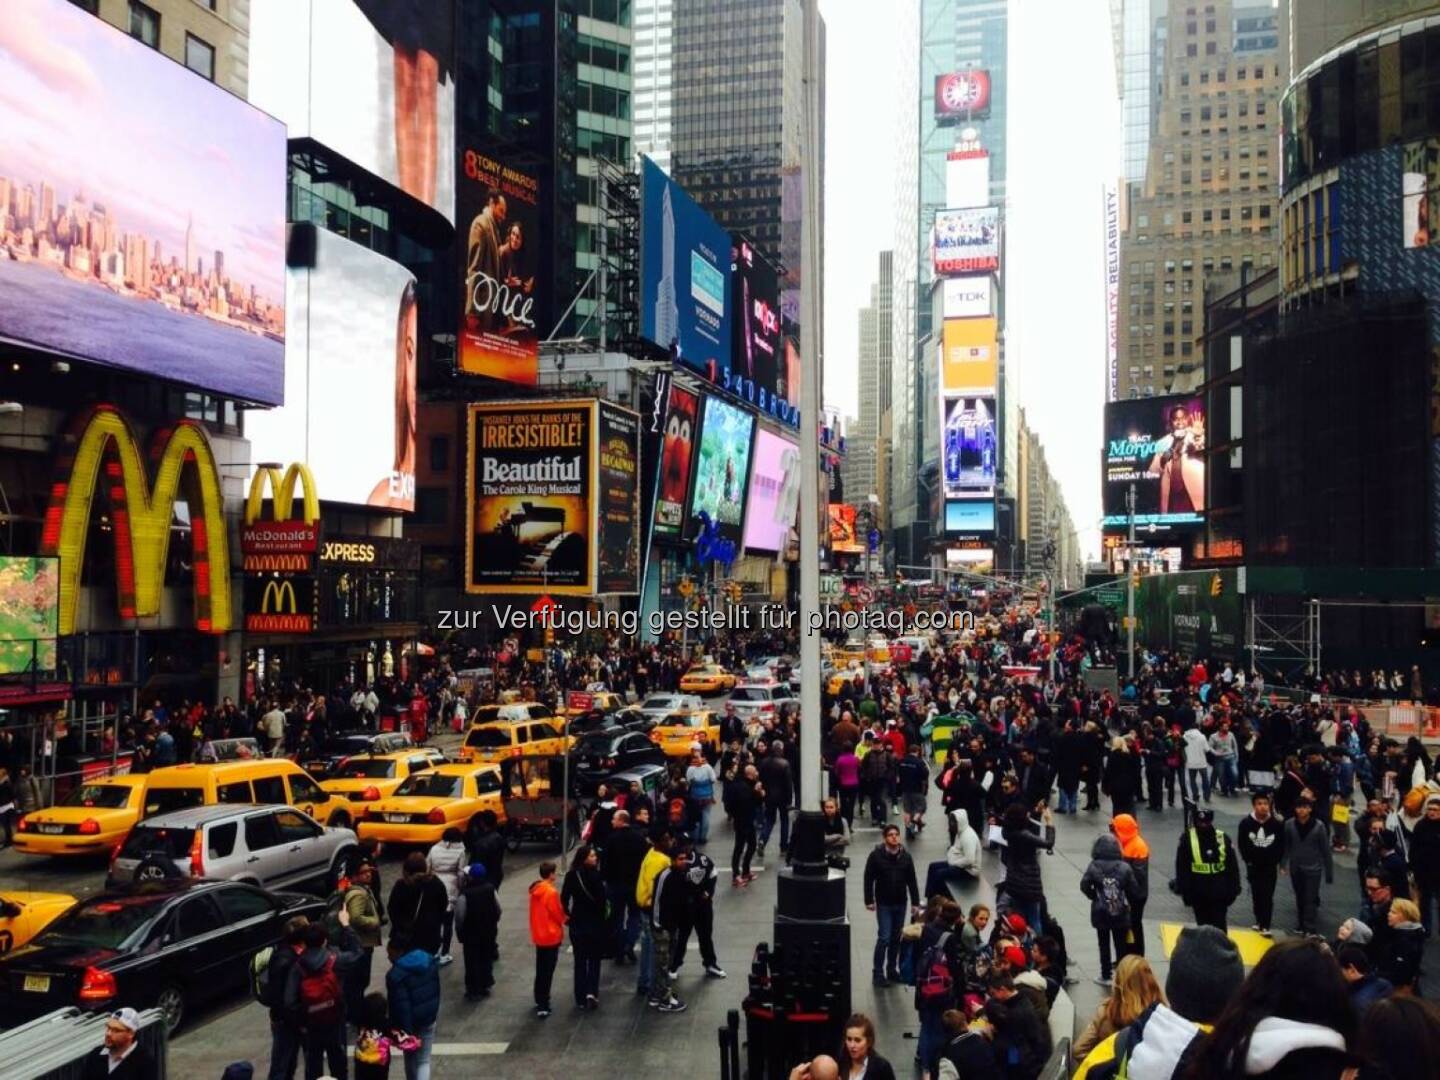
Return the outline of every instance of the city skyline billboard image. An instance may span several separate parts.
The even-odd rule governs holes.
[[[994,497],[998,463],[998,442],[996,401],[993,395],[987,396],[970,396],[942,399],[942,467],[943,497],[947,500]]]
[[[777,268],[747,238],[736,236],[734,244],[732,294],[735,309],[732,321],[735,343],[727,389],[766,413],[775,412],[776,402],[798,403],[798,386],[789,385],[780,307],[780,283]]]
[[[544,255],[547,239],[542,229],[540,178],[468,148],[464,152],[457,201],[457,219],[467,239],[463,247],[463,303],[458,350],[459,366],[463,371],[525,385],[537,385],[540,330],[549,309],[545,292]]]
[[[468,592],[593,594],[594,588],[594,400],[489,402],[469,405],[466,588]]]
[[[602,400],[598,404],[596,465],[598,472],[597,493],[597,593],[628,595],[638,593],[640,556],[639,499],[640,452],[638,414]]]
[[[677,535],[684,525],[699,417],[699,395],[671,384],[659,463],[659,487],[654,510],[654,530],[663,535]]]
[[[29,0],[6,6],[0,21],[0,112],[6,119],[0,146],[0,339],[259,403],[278,404],[284,399],[286,131],[275,119],[65,0]]]
[[[1000,267],[1000,221],[998,207],[990,206],[970,209],[945,209],[937,212],[932,237],[933,268],[936,275],[942,277],[994,271]]]
[[[1183,394],[1112,402],[1105,405],[1103,471],[1104,526],[1113,529],[1127,527],[1129,518],[1125,495],[1133,483],[1136,493],[1135,520],[1138,525],[1168,528],[1184,528],[1201,524],[1206,506],[1206,478],[1205,473],[1206,417],[1203,397]]]
[[[693,485],[686,531],[687,538],[697,535],[700,527],[698,516],[702,511],[707,513],[722,535],[736,542],[740,541],[744,515],[755,421],[754,415],[715,396],[705,395],[699,441],[695,457]]]
[[[413,511],[415,498],[416,362],[418,343],[418,305],[415,276],[403,266],[363,246],[308,223],[296,223],[291,230],[310,232],[315,240],[291,245],[293,249],[314,249],[313,266],[292,266],[288,272],[287,301],[291,315],[284,407],[246,412],[246,431],[255,461],[308,463],[327,501]]]
[[[682,364],[719,386],[728,385],[733,344],[732,326],[731,237],[685,191],[646,157],[641,167],[641,335],[663,349],[671,350]]]
[[[797,443],[760,427],[756,433],[744,533],[744,548],[751,550],[779,553],[786,549],[789,534],[798,514],[799,449]]]

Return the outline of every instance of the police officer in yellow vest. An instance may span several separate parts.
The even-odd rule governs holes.
[[[1192,825],[1180,836],[1176,856],[1177,890],[1185,903],[1193,909],[1197,925],[1209,925],[1227,931],[1227,909],[1238,897],[1241,891],[1239,862],[1229,837],[1214,827],[1213,811],[1199,808],[1192,816]]]

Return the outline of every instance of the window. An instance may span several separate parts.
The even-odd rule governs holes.
[[[290,789],[293,803],[325,801],[325,793],[318,784],[305,775],[295,775],[290,777]]]
[[[269,899],[263,894],[254,889],[245,887],[229,887],[214,893],[227,924],[231,924],[252,918],[269,915],[274,912],[274,907]]]
[[[419,486],[416,493],[416,508],[412,523],[418,525],[445,525],[448,521],[448,511],[450,503],[450,494],[447,488],[439,486]]]
[[[177,913],[173,940],[178,942],[190,940],[221,928],[223,924],[218,911],[207,895],[191,897],[181,905]]]
[[[209,858],[224,858],[230,856],[233,852],[238,832],[238,824],[232,821],[216,825],[209,832],[206,843]]]
[[[317,824],[300,812],[287,809],[277,812],[274,817],[282,843],[295,843],[311,840],[320,835],[321,829]]]
[[[130,14],[130,35],[153,48],[158,48],[160,16],[157,12],[137,0],[130,0],[129,8]]]
[[[214,47],[187,32],[186,36],[185,63],[187,67],[209,80],[214,82],[215,64],[215,52]]]
[[[449,437],[444,435],[431,436],[430,443],[430,467],[432,472],[443,473],[448,471],[449,461]]]
[[[247,850],[255,852],[278,846],[282,842],[272,813],[255,814],[245,820],[245,837]]]
[[[217,786],[217,803],[249,803],[254,801],[248,781],[242,781],[228,784]]]
[[[256,778],[253,783],[256,802],[264,804],[285,804],[288,800],[283,779],[279,776],[264,778]]]

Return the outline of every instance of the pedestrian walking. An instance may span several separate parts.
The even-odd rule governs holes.
[[[756,822],[764,796],[764,790],[759,780],[758,770],[752,765],[745,765],[741,774],[726,784],[724,794],[725,809],[730,818],[734,835],[732,854],[732,887],[746,887],[754,878],[751,867],[757,844]]]
[[[692,752],[689,766],[685,774],[687,794],[690,804],[690,818],[693,823],[692,836],[694,843],[704,846],[708,841],[710,808],[714,802],[715,788],[717,777],[713,766],[706,760],[702,751],[697,749]]]
[[[660,871],[655,880],[651,920],[654,943],[654,977],[648,1003],[662,1013],[684,1012],[687,1005],[674,994],[673,984],[678,965],[673,952],[678,933],[688,919],[693,902],[692,896],[693,888],[688,876],[691,852],[687,847],[675,847],[669,864]]]
[[[1141,787],[1141,764],[1136,755],[1131,752],[1129,742],[1126,738],[1118,736],[1112,740],[1103,775],[1102,792],[1108,796],[1112,803],[1112,817],[1121,814],[1129,814],[1134,811]]]
[[[758,841],[758,856],[764,861],[766,849],[778,819],[780,830],[780,850],[782,857],[788,852],[790,832],[790,808],[794,801],[794,783],[790,764],[784,755],[784,745],[779,739],[771,743],[768,755],[758,768],[759,779],[763,789],[763,818]]]
[[[1043,809],[1039,832],[1035,828],[1027,808],[1023,803],[1013,802],[1003,811],[1002,838],[1005,843],[1002,856],[1006,869],[1003,888],[1012,909],[1019,913],[1035,934],[1045,933],[1043,912],[1045,901],[1038,855],[1041,850],[1053,851],[1056,835],[1051,811],[1048,806]]]
[[[896,765],[897,781],[907,839],[913,839],[924,828],[930,779],[929,768],[921,752],[922,748],[918,742],[909,746],[907,754]]]
[[[348,929],[348,915],[343,908],[339,914],[343,949],[330,947],[326,926],[320,922],[310,923],[304,930],[304,948],[290,970],[284,997],[285,1006],[298,1020],[303,1029],[305,1080],[316,1080],[327,1072],[338,1080],[347,1080],[345,1001],[342,983],[345,972],[359,961],[361,953],[358,941]]]
[[[1202,808],[1192,812],[1192,825],[1180,835],[1176,856],[1176,878],[1182,901],[1193,909],[1196,924],[1216,927],[1222,931],[1227,930],[1227,909],[1240,894],[1239,869],[1229,837],[1214,828],[1213,810]]]
[[[899,964],[900,935],[909,913],[919,908],[920,898],[913,860],[909,852],[902,846],[899,826],[887,823],[883,829],[883,842],[872,850],[865,865],[863,882],[864,898],[867,909],[877,914],[877,939],[872,960],[872,980],[877,987],[900,981]]]
[[[1287,821],[1283,829],[1285,868],[1290,877],[1295,896],[1298,918],[1297,933],[1310,935],[1317,934],[1321,878],[1328,884],[1333,883],[1333,857],[1328,830],[1314,815],[1315,803],[1303,797],[1296,803],[1294,817]]]
[[[1211,771],[1209,759],[1209,745],[1205,735],[1198,727],[1192,727],[1184,732],[1182,739],[1186,774],[1192,803],[1199,805],[1203,783],[1204,801],[1208,804],[1211,800]]]
[[[360,957],[344,972],[344,987],[347,1016],[352,1023],[358,1022],[372,973],[374,950],[381,946],[384,922],[373,889],[376,870],[373,862],[365,858],[357,865],[344,890],[341,902],[360,948]]]
[[[412,948],[422,948],[433,954],[440,953],[443,923],[450,904],[448,890],[431,872],[426,855],[413,850],[405,859],[401,877],[392,888],[386,907],[392,924],[392,935],[405,939]]]
[[[1096,982],[1107,987],[1111,984],[1114,959],[1124,956],[1131,925],[1132,908],[1141,900],[1140,887],[1133,870],[1124,860],[1119,841],[1113,835],[1103,835],[1094,842],[1091,860],[1080,881],[1080,890],[1091,902],[1091,926],[1096,930],[1099,947],[1101,970]]]
[[[617,966],[636,963],[635,949],[641,932],[641,916],[636,901],[636,889],[642,863],[651,846],[643,829],[636,827],[627,811],[620,809],[613,814],[611,831],[602,848],[600,864],[610,906],[610,932],[614,939],[614,952]]]
[[[655,979],[655,944],[653,914],[655,895],[655,883],[660,873],[670,865],[672,852],[675,846],[674,838],[666,831],[657,836],[642,862],[636,884],[635,900],[641,915],[641,925],[639,941],[640,951],[637,966],[636,994],[653,998],[652,990]]]
[[[1278,872],[1284,852],[1284,841],[1281,822],[1273,816],[1271,799],[1268,793],[1255,793],[1252,797],[1252,812],[1240,823],[1238,835],[1239,853],[1246,866],[1246,872],[1251,894],[1255,922],[1251,928],[1266,936],[1270,936],[1273,923],[1273,904]]]
[[[551,1015],[551,989],[567,917],[554,881],[557,868],[555,862],[546,860],[539,865],[539,879],[529,887],[529,918],[531,939],[536,951],[534,986],[535,1016],[543,1020]]]
[[[464,962],[465,995],[466,1001],[475,1001],[489,996],[494,985],[493,968],[498,939],[498,929],[502,914],[497,892],[486,868],[481,863],[471,863],[467,870],[466,877],[455,904],[455,931],[461,943]]]
[[[416,945],[402,936],[391,935],[387,948],[391,966],[386,978],[391,1023],[399,1031],[411,1036],[404,1051],[406,1080],[430,1080],[430,1061],[441,1002],[439,966],[433,951]]]
[[[1150,848],[1142,835],[1137,821],[1130,814],[1116,815],[1111,825],[1111,830],[1120,844],[1123,858],[1134,874],[1139,888],[1139,901],[1131,903],[1131,919],[1130,930],[1123,948],[1119,952],[1120,956],[1135,954],[1144,956],[1145,950],[1143,919],[1149,895],[1149,880]]]
[[[574,997],[577,1008],[592,1010],[598,1008],[601,963],[606,951],[613,951],[606,914],[607,903],[604,880],[600,874],[598,852],[588,844],[577,847],[571,867],[564,879],[561,892],[561,902],[568,921],[574,962]]]
[[[460,829],[452,827],[445,830],[440,841],[431,847],[427,857],[431,872],[445,889],[447,904],[441,923],[440,943],[437,952],[437,958],[442,967],[452,962],[451,949],[454,921],[454,908],[466,868],[469,863],[463,834]]]

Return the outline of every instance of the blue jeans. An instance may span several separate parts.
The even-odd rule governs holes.
[[[1192,802],[1198,803],[1201,797],[1200,782],[1203,778],[1203,792],[1205,801],[1210,802],[1212,789],[1211,772],[1209,767],[1203,768],[1187,768],[1186,773],[1188,778]]]
[[[873,961],[873,975],[877,978],[889,976],[893,979],[898,979],[900,935],[909,912],[905,903],[888,905],[876,903],[876,914],[878,926]]]
[[[692,801],[690,806],[693,825],[691,832],[693,842],[703,844],[708,842],[710,808],[708,803]]]
[[[1021,915],[1034,935],[1039,937],[1043,932],[1042,901],[1024,901],[1016,899],[1012,895],[1009,899],[1012,910]]]
[[[1078,785],[1075,789],[1067,791],[1064,787],[1059,788],[1058,804],[1057,808],[1059,813],[1066,814],[1076,813],[1078,809]]]
[[[634,900],[634,890],[607,883],[607,894],[612,910],[611,920],[620,953],[633,952],[640,935],[641,925],[641,914]]]
[[[767,845],[775,825],[778,815],[780,827],[780,847],[782,852],[788,850],[790,829],[790,816],[788,807],[776,807],[768,805],[764,807],[759,839],[759,845],[762,849]]]
[[[642,911],[639,942],[640,946],[636,985],[637,993],[647,993],[651,990],[654,980],[654,958],[655,948],[651,922],[648,913]]]
[[[935,1061],[939,1053],[946,1044],[947,1038],[942,1020],[942,1013],[932,1008],[921,1010],[919,1014],[919,1029],[916,1055],[921,1064],[921,1068],[931,1075],[936,1075]]]
[[[1215,783],[1222,795],[1234,795],[1238,784],[1238,774],[1236,758],[1230,757],[1220,759],[1215,763],[1214,770]]]
[[[431,1080],[431,1058],[436,1027],[433,1023],[429,1027],[411,1033],[421,1040],[421,1047],[404,1055],[405,1080]]]
[[[945,859],[929,863],[923,895],[927,900],[936,895],[950,895],[946,887],[951,881],[963,884],[976,881],[975,876],[961,868],[950,865]]]

